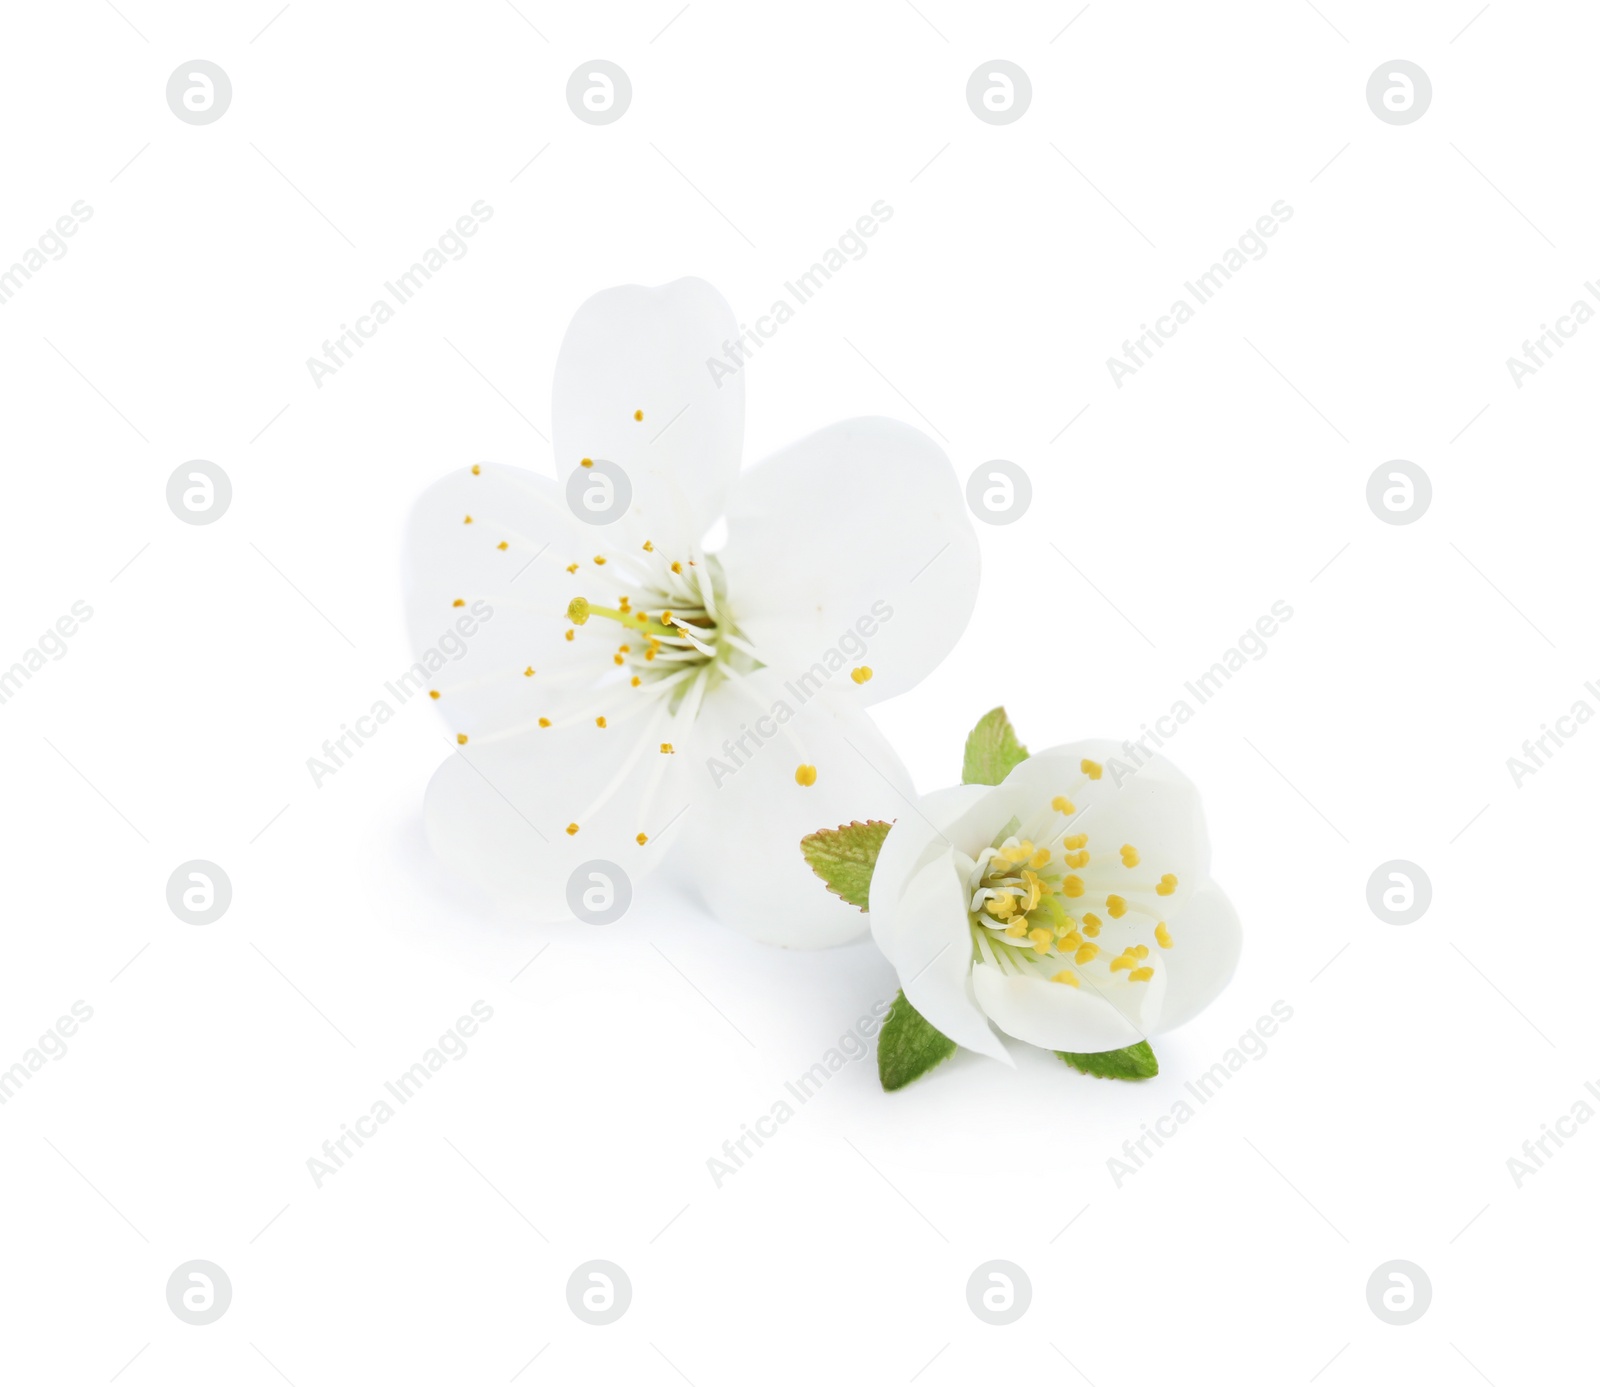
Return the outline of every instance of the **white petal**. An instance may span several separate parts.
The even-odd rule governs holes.
[[[1153,997],[1149,984],[1120,983],[1102,986],[1099,993],[1086,982],[1079,987],[1055,983],[1040,977],[1005,973],[986,963],[975,966],[973,980],[977,1001],[991,1020],[1010,1036],[1047,1049],[1080,1053],[1093,1053],[1125,1047],[1144,1039],[1147,1033],[1140,1013]]]
[[[1048,812],[1054,796],[1067,796],[1078,810],[1071,832],[1088,834],[1091,866],[1080,874],[1091,888],[1105,886],[1099,897],[1142,883],[1152,885],[1167,872],[1177,876],[1177,890],[1170,896],[1143,895],[1139,900],[1177,918],[1208,873],[1210,857],[1209,841],[1197,789],[1172,763],[1157,755],[1136,769],[1120,745],[1099,739],[1050,748],[1027,759],[1012,770],[1001,787],[1009,813],[1020,818],[1024,835]],[[1118,851],[1127,843],[1139,852],[1139,867],[1123,868]],[[1105,767],[1100,780],[1087,780],[1079,767],[1085,758]]]
[[[437,707],[451,730],[476,739],[536,723],[538,716],[557,718],[607,671],[611,647],[598,640],[566,642],[566,605],[594,575],[568,575],[564,565],[593,553],[593,536],[584,536],[549,480],[520,469],[484,463],[477,474],[463,468],[432,485],[415,504],[407,525],[404,564],[407,618],[417,665],[396,683],[407,698],[438,689]]]
[[[729,502],[729,535],[721,556],[735,619],[765,660],[791,678],[809,670],[812,684],[833,683],[864,705],[911,689],[950,652],[966,627],[976,599],[979,567],[978,546],[958,482],[942,449],[919,431],[890,419],[864,418],[836,424],[792,445],[740,477]],[[874,671],[870,682],[856,686],[847,671],[865,664]]]
[[[935,791],[902,808],[881,848],[872,877],[870,896],[871,926],[875,942],[892,964],[899,965],[892,947],[900,903],[916,873],[941,849],[951,846],[946,827],[991,792],[990,787],[961,785]]]
[[[992,1031],[972,990],[973,952],[965,884],[958,870],[955,851],[947,847],[916,873],[897,906],[890,955],[909,1003],[937,1030],[961,1046],[1010,1064],[1014,1063],[1001,1040]]]
[[[1223,991],[1235,972],[1242,946],[1242,932],[1237,912],[1221,890],[1209,881],[1200,887],[1172,927],[1173,947],[1160,953],[1168,974],[1166,992],[1156,1029],[1163,1032],[1177,1028],[1199,1014]]]
[[[479,749],[469,743],[441,765],[428,786],[424,817],[430,843],[448,867],[539,919],[568,919],[567,886],[575,867],[597,859],[618,865],[635,885],[682,841],[679,832],[666,830],[672,809],[684,799],[682,768],[660,755],[655,741],[642,740],[648,726],[642,718],[625,716],[610,719],[604,731],[592,725],[546,730]],[[664,777],[648,810],[643,802],[649,780],[658,770]],[[591,812],[595,800],[621,775],[607,804]],[[580,823],[576,836],[565,832],[570,822]],[[635,842],[639,831],[649,836],[645,847]]]
[[[744,374],[714,378],[707,361],[720,358],[739,332],[731,310],[715,288],[698,279],[681,279],[661,287],[624,286],[597,293],[579,308],[563,340],[555,370],[553,428],[558,480],[563,488],[584,457],[610,461],[625,470],[632,488],[632,510],[625,521],[600,528],[608,535],[620,528],[634,545],[649,538],[661,552],[682,557],[723,512],[726,492],[738,470],[743,440]]]
[[[867,715],[821,697],[802,702],[770,670],[727,680],[708,696],[687,749],[694,806],[684,861],[698,891],[717,918],[755,938],[790,947],[827,947],[858,938],[868,928],[868,916],[827,891],[806,862],[798,845],[806,834],[858,820],[889,820],[904,812],[914,792],[902,764]],[[794,775],[800,764],[816,766],[815,785],[800,787]]]

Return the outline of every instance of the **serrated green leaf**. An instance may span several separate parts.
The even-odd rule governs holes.
[[[1100,1078],[1136,1080],[1154,1077],[1158,1072],[1157,1060],[1148,1042],[1143,1040],[1134,1045],[1120,1049],[1096,1053],[1054,1052],[1067,1064],[1085,1074]]]
[[[957,1048],[956,1043],[935,1029],[909,1002],[902,990],[897,996],[880,1032],[878,1042],[878,1066],[881,1085],[885,1091],[893,1091],[905,1086],[949,1057]]]
[[[982,717],[969,735],[965,745],[962,780],[964,784],[999,785],[1015,766],[1028,757],[1027,749],[1018,740],[1003,707],[997,707]]]
[[[835,829],[822,829],[802,839],[800,847],[809,865],[830,891],[864,912],[868,909],[869,890],[875,864],[883,842],[893,824],[881,821],[853,822]]]

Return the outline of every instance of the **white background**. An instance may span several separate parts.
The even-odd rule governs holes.
[[[0,711],[7,871],[0,1064],[10,1065],[79,998],[95,1016],[0,1112],[5,1378],[26,1383],[636,1383],[1081,1381],[1122,1384],[1548,1381],[1582,1352],[1600,1134],[1586,1126],[1518,1189],[1505,1162],[1598,1081],[1592,848],[1600,730],[1584,729],[1518,789],[1505,761],[1600,676],[1592,619],[1594,325],[1518,390],[1504,365],[1596,277],[1594,15],[1587,6],[1453,3],[1063,4],[676,4],[191,5],[73,0],[6,10],[0,260],[14,260],[80,198],[94,216],[0,311],[6,473],[0,663],[11,664],[80,599],[94,616]],[[610,928],[536,928],[488,912],[428,860],[419,811],[445,728],[414,702],[319,790],[304,763],[411,663],[400,614],[399,535],[414,495],[448,469],[486,458],[548,473],[552,361],[574,307],[603,286],[703,275],[750,321],[879,198],[895,216],[749,369],[747,461],[837,418],[883,412],[938,431],[960,476],[997,457],[1028,470],[1035,501],[1020,524],[982,529],[983,593],[956,655],[878,716],[925,790],[955,780],[966,727],[1001,700],[1031,745],[1139,731],[1279,599],[1294,618],[1168,748],[1206,793],[1217,875],[1246,922],[1241,970],[1211,1011],[1159,1043],[1161,1077],[1139,1085],[1092,1081],[1033,1051],[1012,1071],[966,1054],[902,1093],[881,1093],[870,1057],[850,1065],[720,1189],[705,1163],[897,984],[870,944],[798,956],[749,944],[662,893]],[[494,219],[348,367],[316,388],[304,363],[479,198]],[[480,997],[495,1009],[469,1050],[319,1189],[305,1164]],[[1294,217],[1151,364],[1116,388],[1104,362],[1281,198]],[[1294,1019],[1120,1189],[1106,1164],[1279,999]],[[563,99],[568,73],[597,56],[628,70],[634,104],[613,126],[580,124]],[[197,457],[228,471],[233,507],[213,526],[180,525],[164,502],[168,474]],[[1435,894],[1423,920],[1397,929],[1367,910],[1366,878],[1392,857],[1424,866]],[[235,897],[216,925],[181,924],[165,904],[167,876],[191,857],[223,865]],[[981,124],[963,97],[973,68],[1001,56],[1030,73],[1032,108],[1011,126]],[[581,1324],[566,1307],[567,1276],[595,1257],[627,1269],[634,1303],[612,1327]],[[186,126],[165,105],[168,74],[198,56],[228,71],[234,100],[215,125]],[[1432,76],[1433,106],[1414,125],[1385,125],[1366,106],[1368,74],[1402,56]],[[1367,476],[1395,457],[1427,470],[1435,499],[1417,524],[1383,525],[1365,504]],[[1032,1309],[1002,1329],[967,1310],[966,1278],[993,1257],[1026,1269]],[[193,1257],[228,1271],[233,1305],[203,1329],[168,1311],[166,1278]],[[1368,1310],[1367,1276],[1394,1257],[1427,1270],[1433,1306],[1406,1328]]]

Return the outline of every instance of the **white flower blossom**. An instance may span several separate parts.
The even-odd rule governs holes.
[[[579,864],[606,860],[638,880],[670,856],[718,917],[761,940],[796,946],[834,945],[863,931],[866,920],[818,894],[794,845],[820,822],[903,813],[911,783],[864,709],[921,681],[961,637],[976,598],[979,553],[960,489],[944,452],[921,432],[889,419],[857,419],[827,427],[741,474],[745,373],[717,380],[705,365],[739,335],[731,310],[711,286],[688,278],[659,288],[611,288],[582,305],[564,338],[556,368],[552,419],[557,480],[485,462],[441,480],[417,504],[407,539],[407,610],[416,649],[431,647],[456,607],[482,614],[462,654],[429,679],[455,748],[428,786],[425,815],[429,839],[446,863],[540,918],[567,917],[567,881]],[[603,525],[588,524],[567,498],[613,485],[613,468],[625,475],[629,503]],[[727,537],[713,552],[706,543],[719,519]]]
[[[1120,752],[1111,742],[1082,742],[1034,754],[1016,765],[999,786],[963,785],[930,794],[896,822],[884,841],[873,872],[869,900],[872,937],[896,969],[908,1001],[932,1026],[961,1046],[1010,1062],[998,1032],[1052,1050],[1086,1054],[1122,1048],[1183,1024],[1209,1005],[1231,979],[1242,945],[1238,915],[1209,875],[1209,845],[1196,788],[1168,761],[1155,756],[1135,771],[1105,772]]]

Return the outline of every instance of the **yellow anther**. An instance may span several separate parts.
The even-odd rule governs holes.
[[[1091,857],[1087,849],[1064,854],[1064,861],[1069,868],[1080,869],[1089,865]]]
[[[1056,796],[1051,803],[1052,809],[1064,815],[1070,815],[1076,813],[1075,805],[1063,796]]]
[[[1165,922],[1158,922],[1154,932],[1154,936],[1159,946],[1163,948],[1171,948],[1173,944],[1171,935]]]
[[[647,836],[643,833],[639,833],[636,837],[636,843],[641,846],[645,845],[648,841]]]
[[[642,410],[636,409],[633,416],[636,421],[642,421],[644,416]]]
[[[524,673],[523,671],[525,677],[531,677],[536,673],[533,667],[530,666],[525,668]]]
[[[598,728],[603,729],[607,727],[607,719],[603,716],[597,716],[595,719],[595,723]]]
[[[570,836],[575,836],[579,830],[579,825],[575,822],[569,824],[566,828],[566,833]]]
[[[802,764],[796,767],[795,780],[798,785],[804,787],[809,787],[815,785],[817,778],[817,770],[814,765]]]
[[[1031,871],[1025,869],[1023,875],[1029,890],[1028,900],[1025,910],[1030,911],[1037,907],[1045,889],[1044,883]]]
[[[1008,927],[1005,932],[1009,937],[1016,938],[1021,938],[1027,931],[1026,921],[1020,919]]]
[[[642,547],[645,552],[653,552],[654,548],[653,541],[647,540],[643,542]]]
[[[614,664],[621,667],[624,663],[624,659],[623,655],[619,653],[620,654],[614,654],[613,658]]]
[[[672,620],[672,614],[670,610],[663,610],[660,620],[661,625],[665,626],[671,624]]]
[[[664,742],[660,744],[660,754],[675,754],[674,748],[672,744],[668,742]]]
[[[469,514],[464,516],[463,524],[469,524],[473,523],[473,517]]]
[[[1082,930],[1087,937],[1094,938],[1098,936],[1102,927],[1102,923],[1097,916],[1092,913],[1086,913],[1083,918]]]
[[[1081,986],[1077,977],[1071,970],[1063,970],[1052,976],[1051,981],[1076,987]]]
[[[542,728],[548,728],[552,725],[551,720],[547,717],[540,717],[538,720],[538,725]]]
[[[1147,945],[1141,944],[1130,947],[1127,951],[1135,958],[1142,960],[1149,956],[1149,949]]]
[[[1062,880],[1062,893],[1069,898],[1075,898],[1082,897],[1085,889],[1083,881],[1075,875],[1068,875]]]
[[[593,562],[598,566],[603,566],[606,562],[605,556],[600,555],[593,556]]]
[[[1174,894],[1178,884],[1177,876],[1169,873],[1162,876],[1156,888],[1157,895],[1168,896]]]
[[[1029,866],[1032,870],[1036,871],[1047,865],[1052,857],[1049,850],[1045,848],[1039,848],[1032,856],[1029,861]]]
[[[1078,949],[1084,942],[1082,936],[1075,930],[1069,930],[1060,941],[1059,947],[1064,951]]]
[[[1086,758],[1081,761],[1080,766],[1081,772],[1094,781],[1098,781],[1103,773],[1103,766],[1099,763]]]
[[[855,668],[851,672],[851,679],[859,685],[866,684],[873,676],[873,672],[871,668],[867,666],[863,666]]]
[[[1036,928],[1029,931],[1028,936],[1036,951],[1041,954],[1048,951],[1053,940],[1053,936],[1048,929]]]
[[[463,607],[465,604],[464,599],[458,598],[453,601],[452,606],[455,607]]]
[[[681,563],[677,561],[673,561],[671,565],[671,571],[675,574],[682,574],[682,567]]]
[[[1114,973],[1120,970],[1130,970],[1135,966],[1131,959],[1124,955],[1113,959],[1110,965],[1110,971]]]
[[[1106,897],[1106,909],[1113,919],[1119,919],[1123,917],[1128,909],[1124,898],[1114,893]]]
[[[642,681],[640,677],[636,675],[631,677],[631,685],[634,687],[638,687]]]
[[[1077,850],[1082,849],[1086,846],[1088,839],[1088,834],[1076,834],[1063,838],[1063,848],[1070,850]]]
[[[1129,973],[1130,981],[1137,982],[1148,982],[1154,975],[1154,971],[1152,967],[1144,966],[1135,969]]]
[[[467,734],[460,734],[458,733],[456,738],[458,745],[466,745],[469,741]]]
[[[574,563],[567,566],[566,570],[569,574],[573,574],[578,571],[580,566],[576,563]]]
[[[575,639],[575,631],[569,628],[565,634],[565,639],[570,642]]]
[[[1002,921],[1008,919],[1016,911],[1016,901],[1014,897],[1008,894],[994,897],[985,902],[984,909],[994,918]]]
[[[1124,844],[1120,850],[1122,865],[1126,868],[1133,868],[1139,865],[1140,859],[1138,851],[1131,845]]]
[[[478,464],[473,464],[471,468],[471,473],[478,476],[481,472],[481,466]]]
[[[436,690],[430,690],[429,694],[431,698],[436,700],[441,697],[440,691]]]
[[[1078,948],[1074,956],[1074,961],[1081,966],[1095,959],[1100,952],[1100,947],[1096,944],[1087,942]]]
[[[619,609],[622,613],[626,614],[630,612],[631,604],[631,600],[626,594],[619,598],[618,603]]]
[[[593,468],[593,459],[586,457],[581,459],[580,460],[580,466],[587,468]]]
[[[508,542],[503,540],[497,545],[497,549],[504,551],[508,549]]]

